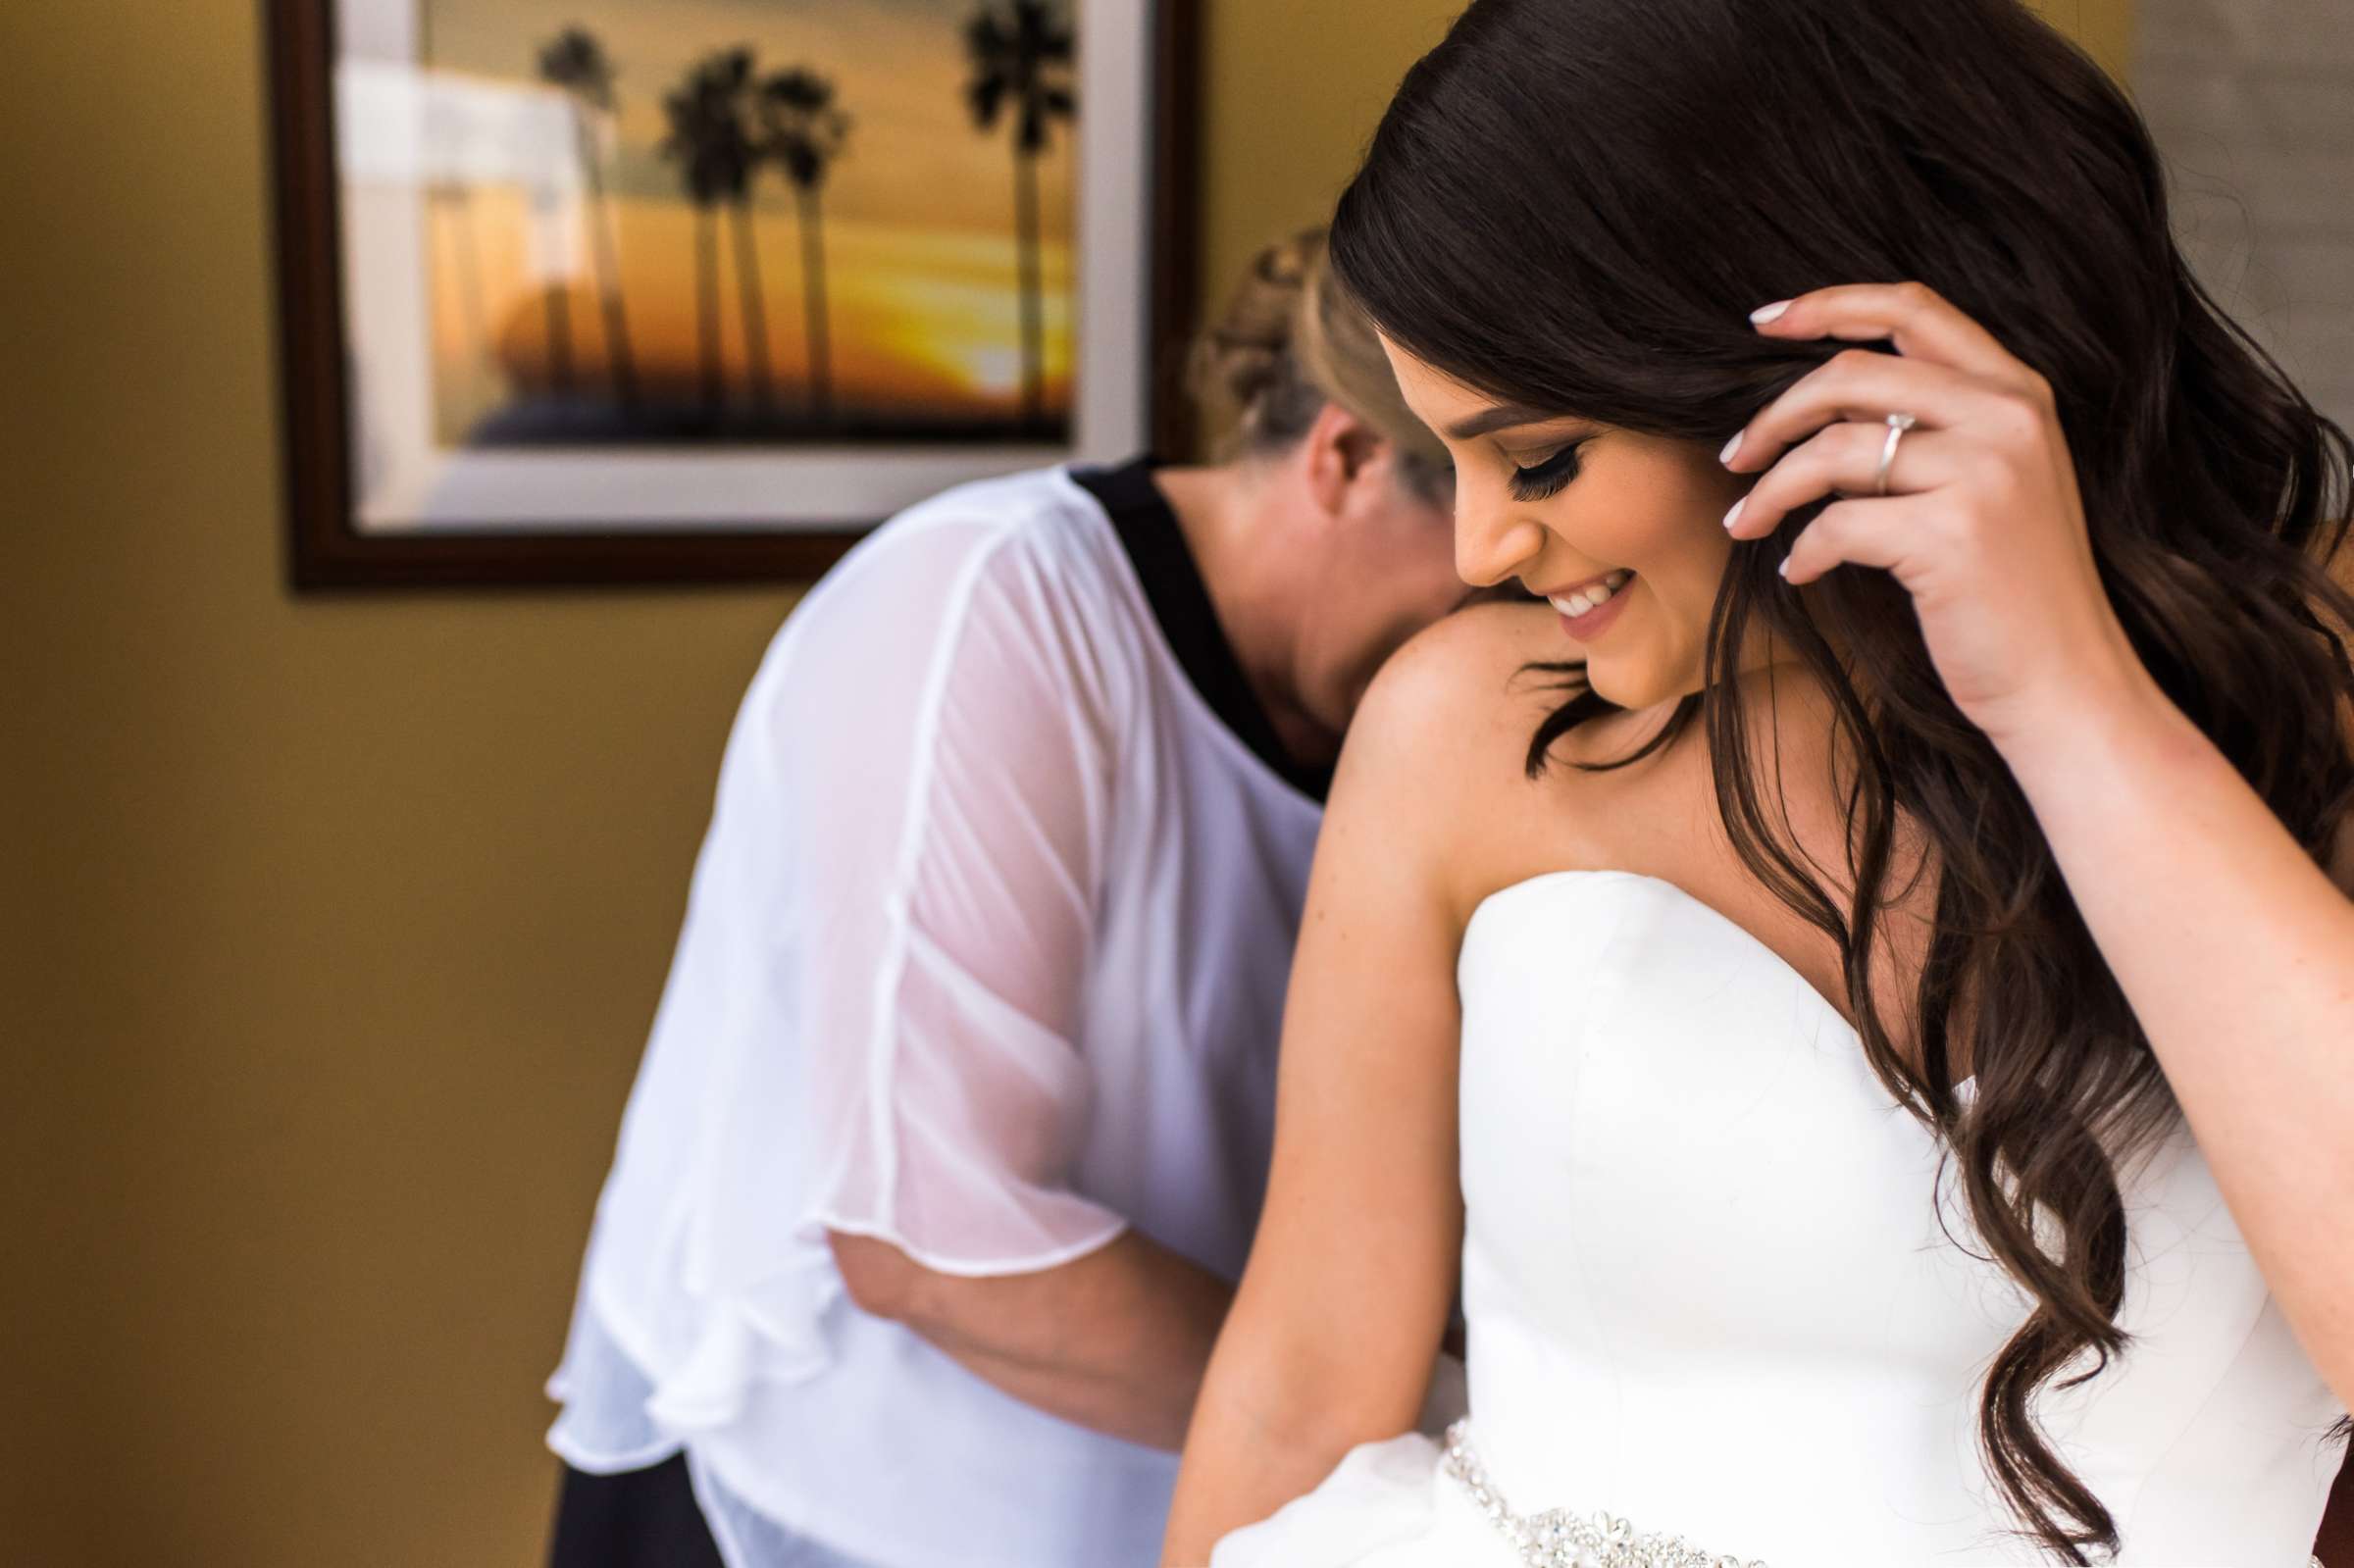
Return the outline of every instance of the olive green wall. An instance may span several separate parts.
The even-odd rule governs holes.
[[[2133,44],[2136,0],[2028,0],[2034,8],[2077,39],[2112,75],[2126,77]]]
[[[731,705],[792,595],[784,590],[291,599],[284,589],[256,0],[8,0],[0,20],[0,1562],[84,1566],[529,1565],[538,1549],[551,1482],[538,1383],[557,1354],[579,1243],[665,965]],[[1439,29],[1450,0],[1206,0],[1203,278],[1226,278],[1260,238],[1316,218],[1399,72]],[[2124,4],[2087,7],[2086,27],[2122,60]]]

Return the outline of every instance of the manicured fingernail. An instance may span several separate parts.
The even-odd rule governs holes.
[[[1777,574],[1786,581],[1789,575],[1789,561],[1786,556],[1777,567]]]
[[[1753,324],[1763,326],[1772,322],[1784,314],[1792,302],[1785,300],[1766,305],[1752,312],[1750,318]]]
[[[1736,431],[1720,452],[1720,464],[1729,466],[1743,441],[1745,431]]]
[[[1735,527],[1746,503],[1746,496],[1735,502],[1724,518],[1723,523],[1725,528],[1729,531]]]

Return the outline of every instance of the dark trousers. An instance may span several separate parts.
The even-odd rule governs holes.
[[[564,1467],[548,1557],[548,1568],[722,1568],[722,1561],[693,1492],[683,1453],[641,1470],[599,1477]]]

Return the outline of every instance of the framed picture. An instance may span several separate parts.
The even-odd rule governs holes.
[[[867,529],[903,506],[958,481],[1066,460],[1187,450],[1182,347],[1194,281],[1194,0],[270,0],[292,580],[298,587],[814,578]]]

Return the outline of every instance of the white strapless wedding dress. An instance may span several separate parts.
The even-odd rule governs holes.
[[[1974,1401],[1988,1361],[2024,1316],[2024,1295],[1949,1238],[1972,1235],[1950,1180],[1939,1224],[1934,1138],[1878,1085],[1841,1014],[1758,937],[1665,881],[1615,872],[1561,872],[1510,886],[1483,902],[1461,949],[1461,1182],[1467,1217],[1462,1285],[1470,1357],[1466,1454],[1485,1471],[1487,1507],[1452,1470],[1443,1443],[1415,1434],[1356,1448],[1319,1489],[1219,1543],[1212,1568],[1504,1568],[1526,1562],[1760,1561],[1777,1568],[2035,1562],[1985,1475],[1974,1441]],[[2115,1516],[2126,1565],[2304,1568],[2341,1451],[2327,1431],[2345,1412],[2292,1339],[2188,1134],[2177,1134],[2124,1178],[2132,1250],[2123,1323],[2135,1337],[2121,1362],[2074,1391],[2043,1394],[2037,1410],[2065,1456]],[[1693,1556],[1523,1552],[1509,1524],[1556,1509],[1586,1523],[1601,1509],[1630,1537],[1679,1538]]]

